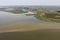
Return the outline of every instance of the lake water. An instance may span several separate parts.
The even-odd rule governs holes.
[[[46,22],[39,20],[38,19],[33,16],[35,15],[29,16],[27,16],[25,15],[29,13],[16,14],[11,13],[7,12],[0,11],[0,32],[10,32],[17,31],[21,31],[34,30],[47,29],[60,29],[60,23],[57,23],[53,22],[55,23],[50,22]]]

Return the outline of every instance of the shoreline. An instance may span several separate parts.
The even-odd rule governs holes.
[[[40,23],[36,24],[32,24],[34,23],[30,24],[32,23],[29,24],[19,25],[15,27],[14,26],[10,26],[6,28],[0,28],[0,32],[9,32],[22,31],[31,31],[38,30],[51,29],[60,29],[60,24],[56,24],[52,25],[54,24],[42,23],[38,24]]]

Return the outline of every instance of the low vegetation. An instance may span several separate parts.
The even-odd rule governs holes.
[[[33,16],[37,14],[35,14],[26,14],[26,16]]]
[[[46,15],[46,14],[42,12],[38,12],[35,16],[37,18],[41,20],[52,22],[60,22],[60,17],[56,16],[53,17],[52,18],[53,14],[49,15]],[[49,17],[48,18],[48,16],[49,16]],[[55,17],[56,17],[56,18],[55,19]]]
[[[9,12],[14,13],[16,14],[25,13],[28,11],[18,10],[10,10],[5,12]]]

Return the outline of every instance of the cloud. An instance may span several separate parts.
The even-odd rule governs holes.
[[[60,1],[58,0],[0,0],[0,5],[60,5]]]

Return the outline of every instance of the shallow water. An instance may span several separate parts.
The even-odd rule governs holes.
[[[27,16],[25,15],[29,13],[16,14],[11,13],[7,12],[0,11],[0,40],[60,40],[60,23],[52,22],[47,22],[40,20],[38,20],[38,19],[33,16],[35,15],[29,16]]]
[[[27,23],[32,22],[40,22],[33,16],[26,16],[25,13],[21,14],[15,14],[6,12],[2,12],[1,10],[0,15],[0,27],[7,26],[8,25],[12,26],[9,24],[13,24],[20,23],[18,24],[24,23],[26,23],[29,22]]]
[[[13,31],[11,32],[16,31],[22,31],[33,30],[46,29],[60,29],[60,23],[57,23],[53,22],[55,23],[49,22],[47,22],[39,20],[38,19],[33,16],[35,15],[29,16],[27,16],[25,15],[29,13],[16,14],[11,13],[7,12],[0,11],[0,32],[9,32]]]

